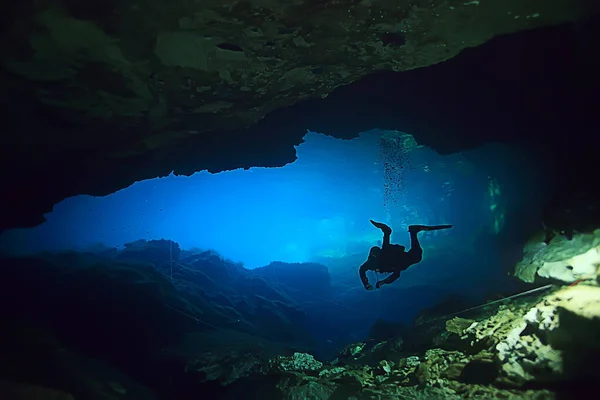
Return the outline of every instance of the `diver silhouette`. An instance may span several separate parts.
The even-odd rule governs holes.
[[[411,240],[411,248],[407,253],[404,246],[396,244],[390,244],[391,228],[385,224],[369,220],[373,225],[383,231],[383,243],[381,248],[375,246],[370,249],[369,256],[366,262],[361,265],[359,269],[360,278],[366,290],[373,290],[372,286],[368,281],[366,275],[366,271],[370,270],[383,273],[393,273],[383,280],[376,283],[377,290],[383,285],[392,283],[399,278],[401,272],[407,269],[411,266],[421,261],[423,251],[417,238],[417,234],[422,231],[429,231],[445,229],[450,229],[453,225],[439,225],[435,226],[417,225],[410,225],[408,228]]]

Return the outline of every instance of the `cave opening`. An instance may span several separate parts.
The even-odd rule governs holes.
[[[266,114],[252,126],[232,123],[245,116],[240,99],[215,103],[235,129],[203,130],[214,118],[183,118],[161,132],[127,123],[114,131],[91,123],[82,131],[79,119],[67,119],[36,102],[37,119],[24,111],[31,100],[8,103],[3,115],[20,114],[24,135],[14,135],[2,148],[6,195],[0,205],[0,241],[3,294],[10,300],[2,303],[1,316],[11,321],[11,337],[4,348],[13,350],[19,373],[28,376],[33,365],[50,365],[37,376],[43,385],[60,375],[65,390],[80,390],[71,372],[85,369],[59,355],[79,353],[115,366],[126,373],[95,370],[91,374],[117,394],[134,393],[137,380],[169,398],[195,398],[223,382],[247,379],[228,375],[232,371],[246,371],[249,358],[266,367],[276,355],[280,366],[302,352],[302,359],[338,362],[351,374],[383,377],[392,370],[410,378],[393,388],[416,385],[417,374],[436,356],[448,367],[440,376],[457,377],[456,348],[468,359],[481,350],[471,336],[451,336],[475,325],[475,335],[492,333],[494,343],[507,339],[526,340],[540,334],[543,322],[530,317],[521,335],[509,334],[506,328],[519,325],[538,300],[507,297],[551,280],[576,295],[544,299],[562,308],[570,298],[583,299],[580,311],[598,298],[599,217],[597,181],[598,121],[596,110],[598,88],[597,61],[592,59],[599,24],[572,23],[500,36],[436,65],[404,71],[377,71],[328,91],[325,98],[312,97]],[[372,246],[381,245],[382,234],[369,223],[370,218],[392,227],[392,242],[409,247],[409,224],[454,224],[450,230],[419,233],[424,260],[403,272],[393,286],[375,286],[384,274],[368,271],[375,292],[362,285],[357,271]],[[561,357],[551,349],[542,357],[533,350],[522,358],[521,347],[488,346],[478,360],[521,383],[519,359],[541,364]],[[226,84],[196,87],[186,103],[205,93],[228,97],[238,76],[218,75],[231,80]],[[306,79],[329,79],[341,70],[336,63],[309,63]],[[410,36],[375,35],[380,50],[411,48]],[[240,41],[220,43],[220,54],[243,51],[254,56],[252,42]],[[577,324],[563,324],[561,336],[594,349],[578,332]],[[178,84],[154,77],[154,96]],[[274,388],[283,375],[280,369],[273,376],[253,378]],[[20,320],[42,321],[43,329],[23,327]],[[314,383],[317,371],[336,374],[323,364],[308,374]],[[281,41],[269,40],[266,51],[274,53]],[[538,386],[546,388],[546,376],[535,377]],[[318,374],[327,391],[335,385]],[[151,110],[159,116],[163,102]]]
[[[520,248],[527,235],[540,228],[540,204],[547,200],[548,182],[544,182],[543,168],[527,150],[514,145],[491,144],[464,152],[441,155],[426,146],[419,145],[411,135],[397,131],[370,130],[351,140],[337,139],[317,132],[307,132],[301,145],[296,146],[298,160],[280,168],[252,168],[210,174],[203,171],[190,176],[173,176],[141,181],[108,196],[78,196],[61,201],[47,217],[47,221],[35,228],[8,230],[0,243],[4,251],[23,255],[43,251],[106,251],[108,248],[122,249],[124,245],[138,240],[174,240],[185,250],[214,250],[227,259],[241,263],[247,268],[262,267],[274,261],[296,263],[319,262],[333,269],[343,263],[346,272],[355,275],[355,270],[366,256],[368,248],[381,243],[381,233],[369,224],[370,219],[386,222],[394,231],[393,239],[408,246],[407,225],[453,223],[455,226],[451,232],[427,235],[421,241],[426,250],[425,262],[433,254],[453,254],[458,266],[461,259],[475,259],[483,243],[490,249],[489,259],[506,258],[506,252],[498,253],[497,238],[507,239],[507,231],[514,230],[515,217],[522,226],[520,230],[508,233],[510,245]],[[453,274],[457,283],[470,275],[474,285],[483,286],[505,272],[506,264],[480,269],[475,265],[485,262],[462,263],[462,266],[434,272],[426,267],[415,273],[417,282],[442,281]]]

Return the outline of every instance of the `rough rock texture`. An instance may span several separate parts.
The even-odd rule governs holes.
[[[470,349],[477,351],[481,349],[492,352],[500,368],[497,381],[503,384],[520,385],[533,382],[537,383],[560,382],[572,379],[579,380],[597,376],[592,361],[598,354],[599,347],[596,339],[600,331],[600,287],[593,284],[580,284],[562,289],[543,297],[541,301],[532,307],[525,304],[509,307],[502,306],[496,314],[489,318],[473,324],[462,332],[462,337]]]
[[[524,391],[502,389],[488,385],[496,376],[488,371],[496,372],[489,355],[470,357],[458,351],[447,351],[440,349],[429,349],[422,358],[414,356],[403,358],[397,364],[384,359],[376,366],[322,366],[317,376],[314,371],[305,374],[302,367],[296,370],[288,368],[276,368],[278,381],[277,386],[282,394],[282,398],[291,400],[308,398],[322,400],[330,400],[339,398],[352,399],[460,399],[465,398],[484,399],[501,398],[524,399],[554,399],[554,394],[546,390]],[[276,364],[280,360],[290,365],[289,359],[279,358],[271,362]],[[485,367],[486,363],[492,367]]]
[[[572,379],[598,379],[598,374],[594,366],[597,358],[600,354],[600,344],[597,339],[600,335],[600,287],[596,285],[585,284],[581,284],[564,289],[548,296],[525,315],[525,321],[531,326],[535,327],[543,342],[548,344],[561,353],[562,358],[563,376]]]
[[[515,267],[515,276],[526,282],[535,282],[536,276],[571,283],[581,279],[592,279],[597,276],[600,265],[600,228],[589,234],[576,234],[571,241],[562,236],[555,236],[547,245],[536,238],[525,246],[523,258]]]
[[[168,399],[222,398],[267,399],[483,399],[539,399],[586,398],[580,393],[593,387],[600,377],[596,364],[600,354],[600,287],[595,280],[580,281],[568,287],[554,287],[550,293],[537,291],[514,299],[499,307],[494,303],[470,311],[469,318],[453,318],[435,325],[447,334],[438,344],[416,350],[397,336],[384,341],[371,339],[346,346],[332,362],[324,362],[307,353],[307,348],[280,342],[281,334],[273,340],[243,331],[245,322],[233,318],[214,296],[201,293],[204,280],[198,281],[199,286],[183,287],[181,282],[194,276],[181,270],[168,280],[152,267],[120,261],[115,265],[101,264],[99,258],[91,254],[62,254],[31,265],[31,260],[2,260],[2,292],[9,300],[0,309],[4,329],[0,330],[0,397],[25,399],[52,396],[65,399],[153,399],[155,395]],[[167,242],[137,242],[136,254],[160,260]],[[188,255],[184,252],[183,262],[217,261],[208,254]],[[195,299],[176,292],[175,287],[197,292]],[[25,317],[43,322],[39,326],[22,322]],[[221,273],[229,274],[235,265],[222,265]],[[248,322],[254,323],[265,318],[248,316]],[[423,324],[411,328],[423,333]],[[233,296],[221,296],[221,302]]]
[[[446,322],[446,331],[457,334],[462,335],[464,331],[472,325],[474,321],[469,319],[466,319],[458,317],[454,317]]]
[[[271,361],[271,366],[279,371],[292,371],[307,372],[318,371],[323,367],[323,363],[315,359],[312,355],[304,353],[300,353],[296,352],[290,357],[279,357]]]
[[[35,2],[30,8],[22,5],[16,10],[20,15],[4,33],[12,40],[3,63],[7,71],[35,83],[31,90],[42,103],[57,107],[75,120],[89,118],[114,127],[129,127],[143,124],[147,134],[134,144],[107,152],[107,156],[117,158],[126,157],[186,136],[246,126],[255,123],[269,111],[311,97],[326,96],[334,87],[352,82],[366,73],[382,69],[403,70],[430,65],[454,57],[462,48],[479,45],[495,35],[578,19],[585,11],[584,1],[559,0],[550,5],[543,0],[465,2],[461,1],[313,0],[279,1],[259,0],[234,0],[184,1],[132,0],[93,1],[85,6],[66,0],[59,5],[50,1]]]
[[[575,286],[560,289],[544,296],[521,299],[517,302],[501,306],[490,316],[471,320],[456,318],[448,321],[447,328],[463,342],[462,348],[453,350],[431,348],[417,355],[380,352],[379,347],[387,345],[385,341],[367,349],[364,342],[352,345],[342,351],[339,358],[328,364],[322,364],[307,354],[296,353],[293,357],[275,357],[262,372],[277,381],[276,385],[284,399],[300,399],[307,398],[329,400],[340,398],[355,399],[459,399],[463,398],[486,399],[504,398],[515,399],[550,399],[561,398],[560,385],[566,384],[568,396],[577,396],[577,388],[599,379],[595,363],[600,349],[596,339],[600,333],[600,286],[581,283]],[[378,363],[368,363],[376,358]]]
[[[83,253],[44,254],[43,258],[0,258],[0,291],[7,300],[0,304],[0,355],[0,381],[9,380],[18,372],[17,380],[47,386],[45,381],[28,375],[37,359],[39,368],[51,368],[42,375],[52,382],[58,381],[52,374],[52,362],[45,363],[45,359],[30,342],[16,345],[21,333],[12,331],[22,318],[40,322],[69,349],[106,362],[157,391],[161,398],[193,399],[207,391],[239,380],[278,355],[283,356],[305,350],[314,342],[306,325],[305,313],[277,282],[252,274],[255,270],[245,270],[239,265],[225,261],[211,251],[192,255],[188,250],[171,266],[166,260],[171,249],[179,249],[176,243],[163,240],[134,242],[121,250],[97,249],[103,254]],[[62,387],[49,386],[70,393],[75,399],[100,398],[80,395],[68,385]],[[120,382],[132,395],[134,390],[119,379],[111,379],[113,387]],[[115,391],[103,385],[96,392]],[[0,382],[0,399],[12,398],[5,396]],[[61,357],[55,362],[68,369]],[[193,392],[194,396],[188,397],[181,392]],[[313,268],[320,271],[322,267],[311,263]],[[150,399],[144,396],[131,398]]]
[[[481,44],[498,35],[577,20],[598,6],[584,0],[531,1],[363,0],[293,0],[282,2],[263,0],[194,1],[122,0],[79,2],[70,0],[12,1],[6,6],[3,19],[0,81],[3,85],[2,119],[15,130],[1,138],[2,170],[11,170],[2,177],[11,196],[0,204],[0,227],[36,225],[54,202],[79,193],[107,194],[142,179],[175,172],[187,174],[204,169],[212,171],[254,166],[278,166],[294,160],[293,145],[299,143],[308,123],[295,118],[284,124],[285,112],[276,124],[266,123],[252,131],[244,131],[271,111],[304,100],[327,96],[338,86],[348,84],[369,73],[384,70],[403,71],[434,64],[454,57],[463,49]],[[339,136],[356,135],[337,127],[327,132]],[[318,108],[312,110],[312,124],[323,119]],[[417,118],[412,123],[430,130],[434,127]],[[448,146],[448,139],[440,139],[438,147]],[[414,93],[405,85],[405,98]],[[462,119],[453,115],[444,124]],[[452,94],[458,109],[463,108]]]

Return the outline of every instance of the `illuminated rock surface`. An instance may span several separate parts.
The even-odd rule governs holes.
[[[537,276],[563,282],[572,283],[580,279],[589,279],[595,277],[600,263],[600,230],[596,230],[592,233],[586,234],[576,234],[571,241],[559,235],[554,237],[547,245],[537,239],[530,242],[525,248],[523,259],[516,265],[515,276],[526,282],[533,282]]]

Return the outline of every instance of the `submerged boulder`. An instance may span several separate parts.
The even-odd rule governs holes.
[[[594,279],[598,274],[598,267],[600,263],[600,229],[588,234],[577,234],[570,240],[562,236],[555,236],[547,245],[538,239],[526,245],[522,260],[516,265],[515,276],[526,282],[534,282],[537,277],[547,278],[563,282],[571,283],[581,279]]]
[[[317,360],[310,354],[296,352],[290,357],[278,357],[270,361],[270,365],[272,369],[280,371],[310,372],[314,372],[319,370],[323,367],[323,363]]]

